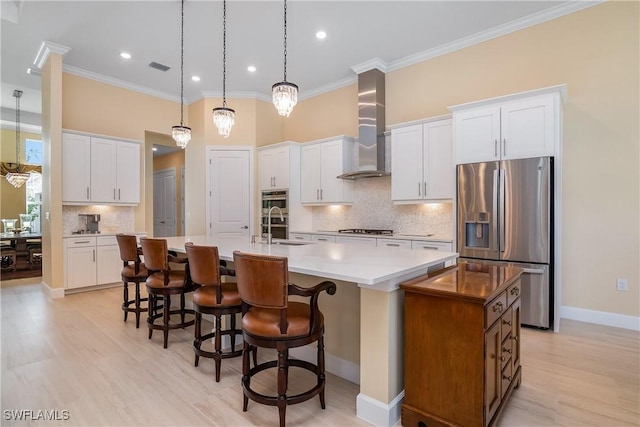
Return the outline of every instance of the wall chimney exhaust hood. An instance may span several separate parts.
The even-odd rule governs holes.
[[[358,164],[357,170],[340,175],[336,178],[353,180],[363,178],[383,177],[391,174],[385,170],[385,73],[376,68],[358,74],[358,97],[359,125],[357,153]]]

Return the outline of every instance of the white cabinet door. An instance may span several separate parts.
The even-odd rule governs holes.
[[[343,145],[342,140],[338,140],[321,144],[321,174],[320,201],[324,203],[334,203],[347,202],[345,191],[345,186],[350,184],[350,182],[336,177],[344,172],[343,161]]]
[[[119,142],[117,144],[116,164],[117,176],[117,203],[140,203],[140,145],[135,143]]]
[[[321,153],[321,148],[319,144],[315,145],[303,146],[301,149],[301,203],[318,203],[320,200],[321,176],[321,161],[320,157]]]
[[[91,137],[91,200],[94,202],[113,203],[117,202],[116,186],[117,180],[117,164],[116,160],[117,150],[117,141]]]
[[[343,243],[356,244],[363,245],[376,246],[376,238],[361,237],[345,236],[336,236],[335,239],[336,243]]]
[[[415,125],[391,130],[391,172],[392,200],[402,201],[405,200],[414,200],[422,198],[423,174],[423,125]]]
[[[548,156],[554,156],[556,137],[556,110],[554,101],[557,97],[549,95],[504,104],[501,108],[502,159],[515,159]]]
[[[107,246],[97,246],[96,251],[97,252],[96,257],[97,261],[96,270],[96,283],[98,284],[113,283],[121,281],[121,273],[123,266],[123,264],[120,258],[119,247],[112,245]]]
[[[259,190],[269,190],[273,188],[273,166],[272,166],[274,155],[275,155],[273,150],[262,150],[258,152],[258,164]]]
[[[96,285],[96,246],[90,246],[88,247],[75,247],[67,248],[66,256],[67,280],[66,288],[70,289]]]
[[[448,119],[446,120],[427,123],[423,125],[424,146],[423,151],[424,175],[423,198],[427,200],[452,199],[454,198],[455,167],[453,161],[452,121]]]
[[[91,183],[91,149],[90,138],[87,136],[64,133],[62,137],[62,198],[63,202],[89,202],[91,197],[90,191]]]
[[[290,175],[289,171],[290,165],[290,147],[276,147],[274,148],[261,150],[258,155],[259,163],[259,185],[261,190],[286,189],[290,186]]]
[[[495,160],[499,160],[500,156],[500,108],[496,106],[463,111],[454,113],[456,164],[472,163]]]
[[[311,237],[312,241],[325,242],[331,242],[335,243],[336,241],[336,236],[322,235],[312,235]]]

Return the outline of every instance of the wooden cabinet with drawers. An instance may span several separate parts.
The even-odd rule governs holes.
[[[521,379],[520,354],[520,277],[522,270],[518,268],[459,263],[454,266],[402,283],[399,287],[405,291],[404,318],[404,346],[405,395],[402,407],[402,424],[406,426],[445,426],[456,425],[484,427],[494,425],[514,389],[519,386]]]

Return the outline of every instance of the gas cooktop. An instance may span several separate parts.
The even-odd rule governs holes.
[[[364,229],[354,228],[352,229],[344,229],[338,230],[339,233],[348,234],[359,234],[380,235],[393,235],[393,230],[368,229]]]

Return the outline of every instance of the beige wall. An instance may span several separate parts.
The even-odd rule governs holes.
[[[155,157],[153,159],[153,172],[169,169],[175,170],[176,176],[175,189],[176,215],[176,235],[183,235],[183,231],[181,226],[182,214],[181,209],[182,187],[182,180],[181,173],[182,167],[185,163],[185,151],[181,150],[161,156]],[[148,206],[153,207],[153,202]]]
[[[565,83],[568,88],[568,102],[564,107],[562,167],[563,171],[562,290],[562,305],[639,317],[640,202],[639,167],[639,2],[607,2],[573,14],[411,66],[388,73],[386,77],[386,120],[388,125],[449,113],[447,106]],[[303,141],[345,133],[355,135],[355,128],[350,130],[340,119],[353,113],[355,102],[347,92],[355,90],[355,85],[300,102],[284,126],[284,138]],[[629,278],[629,292],[616,292],[615,282],[617,277]]]
[[[26,213],[26,186],[16,188],[7,182],[3,177],[0,181],[0,218],[12,218],[19,219],[19,213]],[[5,129],[1,129],[0,134],[0,147],[1,145],[0,158],[1,162],[16,162],[16,134],[15,130]],[[20,163],[25,163],[25,139],[41,140],[41,134],[28,133],[21,130],[20,135],[21,142],[20,157]],[[19,223],[15,224],[20,227]]]

